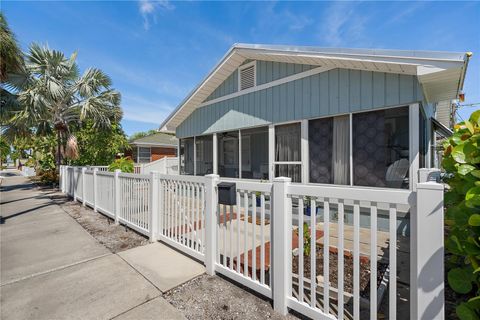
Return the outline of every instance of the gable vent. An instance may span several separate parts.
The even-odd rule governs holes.
[[[255,86],[255,65],[251,65],[251,66],[246,67],[239,70],[240,72],[240,82],[239,80],[240,86],[240,90],[242,90],[250,88]]]

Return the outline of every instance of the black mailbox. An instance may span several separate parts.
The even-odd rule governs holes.
[[[218,200],[219,204],[228,205],[236,205],[236,183],[222,182],[217,185],[218,189]]]

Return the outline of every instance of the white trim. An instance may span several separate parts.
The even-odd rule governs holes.
[[[167,144],[149,143],[130,143],[130,144],[138,147],[139,146],[151,146],[156,147],[156,146],[160,147],[171,148],[175,148],[176,146],[176,144]]]
[[[302,183],[306,183],[309,182],[309,137],[308,133],[309,127],[309,120],[305,119],[304,118],[301,122],[301,162],[302,166],[301,169]]]
[[[242,176],[242,145],[241,130],[238,130],[238,146],[237,144],[238,150],[238,169],[239,171],[238,176],[241,180]]]
[[[234,98],[243,95],[262,90],[289,82],[307,77],[330,70],[335,68],[331,67],[324,67],[322,66],[302,72],[273,81],[236,92],[211,100],[202,103],[197,106],[197,109],[206,106],[226,100]],[[255,71],[256,73],[256,66]]]
[[[197,159],[196,148],[196,136],[194,136],[193,139],[193,160],[194,170],[193,175],[196,176],[196,169],[197,161],[196,157]]]
[[[409,174],[409,187],[411,191],[416,191],[418,180],[419,158],[419,103],[409,104],[409,135],[410,139],[409,144],[409,159],[410,163]]]
[[[217,133],[213,133],[212,140],[212,144],[213,144],[212,148],[213,156],[213,174],[217,175],[218,173],[218,146]]]
[[[353,115],[351,112],[349,115],[349,161],[350,181],[350,186],[353,186],[353,176],[354,178],[353,169],[354,171],[353,166]]]
[[[272,124],[268,126],[268,148],[269,168],[269,181],[272,182],[274,178],[275,172],[274,162],[275,158],[275,126]]]
[[[255,88],[257,85],[257,67],[256,60],[250,62],[245,64],[238,67],[237,76],[237,81],[238,85],[237,88],[237,92],[244,92],[249,89],[247,89],[241,90],[241,71],[252,66],[254,67],[254,84],[252,88]]]

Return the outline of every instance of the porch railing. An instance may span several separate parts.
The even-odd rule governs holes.
[[[214,174],[201,177],[159,174],[154,171],[148,175],[101,172],[96,168],[92,169],[62,166],[61,171],[61,190],[83,203],[149,237],[153,241],[160,240],[203,262],[209,274],[219,273],[273,300],[275,310],[285,315],[291,309],[311,318],[326,319],[342,319],[377,318],[380,312],[387,314],[390,319],[406,316],[413,319],[443,319],[443,186],[434,182],[418,182],[415,191],[405,190],[294,184],[287,178],[278,178],[268,183],[236,181],[235,203],[231,205],[218,204],[218,183],[224,181]],[[388,298],[388,304],[381,302]]]

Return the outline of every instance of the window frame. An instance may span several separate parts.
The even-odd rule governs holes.
[[[151,147],[139,146],[137,146],[137,163],[150,163],[152,158],[152,156]],[[140,160],[141,158],[146,159],[146,157],[139,156],[141,152],[140,149],[148,149],[149,156],[148,157],[148,162],[141,162]]]

